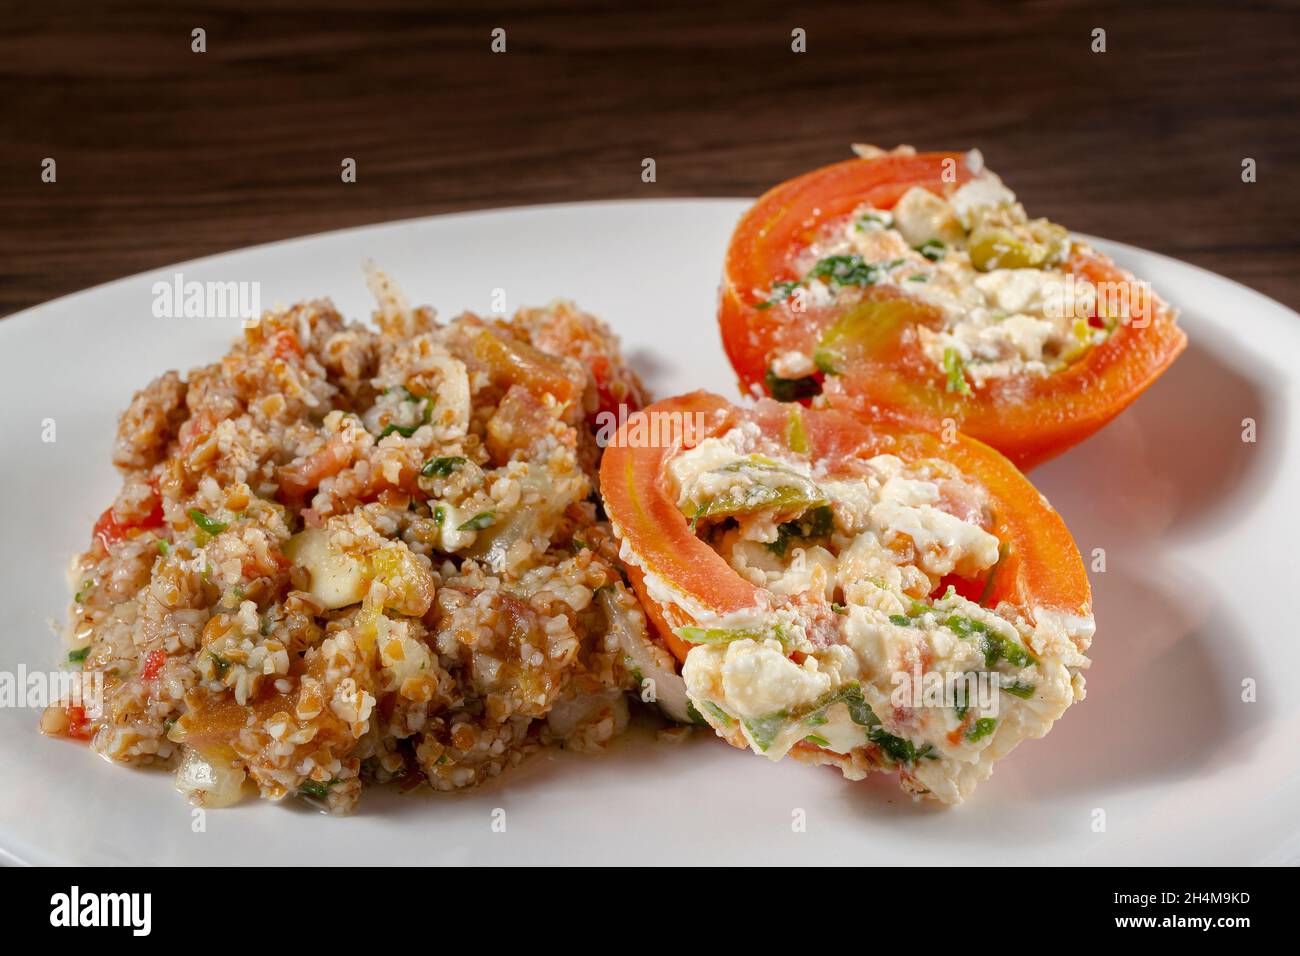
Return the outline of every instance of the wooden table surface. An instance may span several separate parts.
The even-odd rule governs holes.
[[[445,6],[396,0],[253,3],[44,2],[0,6],[0,142],[0,316],[116,277],[250,244],[372,222],[472,208],[621,197],[752,195],[786,177],[846,156],[850,141],[938,148],[979,147],[1035,215],[1195,262],[1299,308],[1300,150],[1300,6],[1293,2],[1082,3],[1053,0],[1034,2],[776,4],[481,2]],[[357,159],[357,183],[341,182],[342,158]],[[207,53],[191,52],[191,29],[206,30]],[[41,182],[42,160],[56,159],[57,182]],[[794,28],[806,30],[807,53],[790,51]],[[640,181],[644,157],[656,160],[657,182]],[[491,52],[491,31],[506,30],[506,53]],[[1094,27],[1106,30],[1106,53],[1092,52]],[[1241,181],[1245,158],[1256,160],[1257,182]]]

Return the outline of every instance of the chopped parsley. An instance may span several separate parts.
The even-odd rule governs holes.
[[[231,662],[215,652],[209,651],[209,655],[213,662],[216,673],[219,678],[224,678],[231,664]]]
[[[963,617],[954,615],[945,620],[945,625],[961,638],[966,639],[978,637],[985,656],[985,666],[991,668],[1001,659],[1015,666],[1023,666],[1037,662],[1033,655],[1016,643],[993,631],[984,623]]]
[[[943,258],[947,249],[946,244],[937,239],[931,238],[914,248],[924,257],[932,261],[937,261]]]
[[[890,734],[879,727],[869,732],[868,739],[879,747],[886,756],[893,762],[906,765],[912,764],[919,758],[938,759],[937,755],[933,754],[931,745],[926,745],[918,750],[911,740]]]
[[[433,459],[425,463],[420,474],[425,477],[448,477],[454,470],[467,463],[467,458],[460,456],[446,456]]]
[[[793,291],[799,286],[799,282],[791,280],[787,280],[774,283],[771,289],[771,294],[768,299],[755,305],[757,310],[766,310],[788,298]]]
[[[338,781],[332,780],[325,782],[321,782],[309,779],[301,784],[298,791],[298,795],[318,800],[324,800],[328,795],[328,789]]]
[[[776,400],[784,402],[798,401],[812,397],[821,393],[821,385],[812,375],[797,379],[787,379],[777,376],[770,368],[765,374],[764,381],[768,391]]]
[[[827,536],[833,529],[833,514],[830,506],[821,506],[809,510],[800,518],[778,525],[776,541],[764,543],[764,547],[769,551],[779,556],[784,556],[791,540],[796,538],[803,539]]]
[[[866,286],[875,284],[883,273],[901,263],[901,259],[880,263],[867,263],[858,253],[849,255],[832,255],[819,260],[808,273],[807,279],[822,279],[834,288],[849,286]]]
[[[855,224],[855,231],[866,231],[869,225],[877,225],[883,228],[889,228],[892,224],[892,217],[883,216],[872,213],[868,213],[861,216]]]
[[[87,657],[90,651],[90,646],[72,651],[68,653],[68,663],[83,663]]]
[[[859,684],[851,683],[823,697],[802,718],[804,722],[814,726],[827,722],[826,711],[835,704],[842,703],[847,707],[851,720],[860,726],[871,728],[878,726],[881,722],[864,698]]]
[[[911,599],[908,614],[894,614],[889,616],[889,621],[897,626],[915,626],[918,619],[928,613],[934,613],[934,608],[922,601]]]
[[[376,440],[381,440],[394,432],[404,437],[410,438],[419,427],[431,421],[433,402],[432,397],[424,397],[416,395],[404,386],[395,386],[385,391],[385,395],[396,389],[401,389],[405,394],[405,401],[423,403],[423,410],[420,420],[416,424],[409,426],[401,426],[391,422],[383,428]]]

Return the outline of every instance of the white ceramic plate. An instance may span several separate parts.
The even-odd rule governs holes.
[[[89,863],[448,864],[514,862],[925,864],[951,867],[1004,863],[1236,863],[1300,861],[1300,641],[1294,600],[1300,523],[1300,406],[1289,376],[1300,349],[1300,315],[1235,283],[1153,253],[1102,241],[1097,243],[1181,308],[1191,347],[1155,387],[1105,431],[1032,475],[1068,522],[1086,559],[1104,548],[1106,570],[1092,575],[1098,629],[1086,702],[1071,709],[1046,740],[1025,742],[963,806],[952,810],[910,801],[886,778],[851,785],[830,770],[762,760],[699,733],[679,747],[636,733],[604,757],[546,754],[470,795],[367,793],[357,815],[342,820],[258,801],[208,814],[202,833],[166,774],[116,769],[76,744],[41,738],[33,709],[0,708],[0,852],[15,861]],[[413,302],[486,312],[498,288],[509,308],[568,296],[611,322],[657,396],[704,386],[736,394],[712,316],[723,249],[745,201],[707,200],[584,204],[497,211],[386,224],[254,248],[126,279],[41,306],[0,322],[0,593],[5,598],[0,671],[51,669],[63,654],[48,624],[66,609],[65,566],[119,486],[109,458],[116,416],[136,389],[166,368],[186,369],[219,356],[239,330],[235,321],[152,318],[153,283],[180,271],[186,279],[259,281],[263,305],[329,295],[348,316],[370,314],[359,264],[372,257],[401,282]],[[1257,442],[1241,441],[1246,418],[1256,421]],[[42,442],[44,420],[55,420],[56,442]],[[1243,682],[1254,682],[1255,701],[1243,701]]]

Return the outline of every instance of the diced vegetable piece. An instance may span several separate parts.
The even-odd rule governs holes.
[[[365,597],[368,586],[365,564],[361,559],[333,548],[329,543],[329,534],[323,528],[309,528],[291,537],[284,547],[284,554],[292,563],[306,569],[310,578],[309,592],[314,600],[327,610],[337,609],[358,603]]]
[[[568,404],[580,396],[581,386],[563,360],[534,348],[528,344],[492,329],[484,329],[474,338],[474,354],[487,365],[495,381],[502,385],[520,384],[538,397],[549,394],[563,404]]]
[[[422,616],[430,608],[435,592],[435,582],[431,571],[404,545],[392,544],[374,551],[368,557],[368,575],[371,579],[384,585],[386,589],[383,607],[407,616],[416,617]]]
[[[227,529],[228,524],[212,518],[202,511],[196,508],[191,508],[187,513],[196,526],[206,533],[214,536]]]
[[[462,531],[479,531],[491,527],[496,521],[497,514],[495,510],[486,510],[476,514],[465,522],[458,526],[457,530]]]
[[[813,355],[813,359],[818,368],[827,374],[837,375],[845,365],[873,352],[895,337],[904,326],[918,323],[937,324],[937,312],[925,304],[898,296],[867,298],[844,311],[823,333]]]
[[[210,760],[196,749],[191,747],[186,749],[184,757],[175,777],[176,789],[204,808],[219,808],[232,805],[240,801],[246,775],[244,770],[223,759]]]
[[[771,638],[784,641],[785,637],[784,631],[779,625],[770,630],[766,631],[755,628],[729,628],[686,626],[677,628],[674,633],[683,640],[691,644],[725,644],[738,640],[746,639],[760,641]]]
[[[797,472],[758,456],[750,457],[710,471],[710,475],[736,475],[736,480],[725,491],[703,502],[695,503],[693,510],[689,501],[683,511],[694,521],[774,510],[786,514],[800,514],[810,509],[825,506],[827,499],[815,483]]]
[[[1069,255],[1070,243],[1068,232],[1062,227],[1043,219],[1019,223],[999,209],[974,227],[968,239],[968,251],[973,266],[982,271],[1012,268],[1043,268],[1062,262]]]
[[[784,709],[772,713],[751,718],[743,718],[742,723],[754,745],[760,752],[764,752],[770,747],[786,724],[789,716],[788,712]]]
[[[946,375],[946,391],[964,395],[969,394],[971,390],[965,376],[963,360],[955,348],[949,347],[944,349],[943,356],[943,365]]]
[[[683,679],[677,672],[673,657],[650,638],[644,619],[631,614],[620,602],[613,589],[601,589],[596,599],[605,613],[609,626],[609,630],[634,671],[641,674],[635,692],[640,696],[643,680],[654,680],[654,702],[668,718],[682,724],[694,723]]]

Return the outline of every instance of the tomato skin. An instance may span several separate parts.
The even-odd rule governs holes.
[[[156,679],[159,672],[168,659],[166,653],[158,649],[153,649],[146,655],[140,671],[140,678],[145,681],[151,681]]]
[[[286,329],[276,333],[272,340],[274,344],[272,351],[274,357],[286,362],[294,362],[301,361],[304,356],[304,352],[296,334]]]
[[[725,350],[740,379],[742,390],[766,394],[763,383],[771,340],[784,315],[782,309],[756,309],[756,292],[770,288],[774,281],[794,277],[788,271],[791,254],[815,239],[822,225],[867,202],[879,208],[891,208],[912,186],[922,186],[940,194],[951,192],[972,176],[962,153],[933,153],[908,156],[891,154],[871,160],[855,159],[826,166],[780,184],[761,196],[736,227],[726,254],[720,300],[719,315]]]
[[[1025,470],[1051,458],[1096,432],[1129,405],[1170,366],[1187,344],[1171,308],[1154,296],[1144,302],[1147,324],[1122,324],[1109,338],[1064,369],[1046,377],[1023,377],[990,383],[966,397],[947,392],[943,374],[916,347],[859,363],[823,381],[823,403],[872,420],[883,418],[908,427],[938,432],[950,418],[962,432],[993,446]],[[744,391],[766,395],[765,377],[773,351],[794,347],[811,352],[821,332],[834,318],[833,308],[818,318],[794,314],[784,307],[757,309],[754,293],[785,277],[786,264],[829,221],[866,201],[887,209],[909,188],[917,185],[943,195],[954,186],[935,179],[935,169],[959,154],[924,154],[909,158],[892,156],[853,160],[818,169],[776,187],[758,200],[735,229],[726,257],[718,315],[725,349]],[[1133,283],[1135,278],[1095,251],[1077,244],[1064,270],[1090,282]]]
[[[131,536],[133,531],[157,528],[162,526],[164,517],[161,499],[155,497],[152,509],[143,519],[124,522],[118,520],[111,506],[102,513],[94,525],[92,534],[103,546],[106,551]]]
[[[607,512],[620,539],[632,553],[628,574],[663,642],[682,661],[690,646],[673,635],[672,629],[694,622],[681,605],[701,608],[711,616],[769,605],[772,596],[741,578],[710,546],[698,538],[677,506],[665,479],[668,461],[677,451],[750,420],[766,435],[784,440],[790,421],[790,406],[764,399],[751,409],[741,409],[708,392],[696,392],[652,404],[640,415],[675,415],[682,421],[701,414],[704,430],[668,447],[645,443],[630,447],[625,435],[636,426],[634,415],[607,448],[601,467],[601,486]],[[907,461],[938,459],[951,463],[986,490],[995,525],[989,529],[1003,543],[1003,555],[989,580],[978,583],[987,607],[1007,601],[1031,619],[1039,608],[1081,616],[1091,614],[1090,590],[1081,557],[1063,520],[1008,460],[981,442],[959,435],[951,442],[886,424],[868,425],[837,410],[801,411],[801,426],[809,457],[837,471],[853,469],[853,462],[889,452]],[[644,578],[652,574],[685,600],[667,605],[654,597]],[[660,429],[642,428],[642,435],[656,436]]]
[[[87,716],[84,708],[79,705],[68,705],[66,709],[67,721],[67,728],[66,735],[70,738],[84,741],[93,738],[93,724]]]

